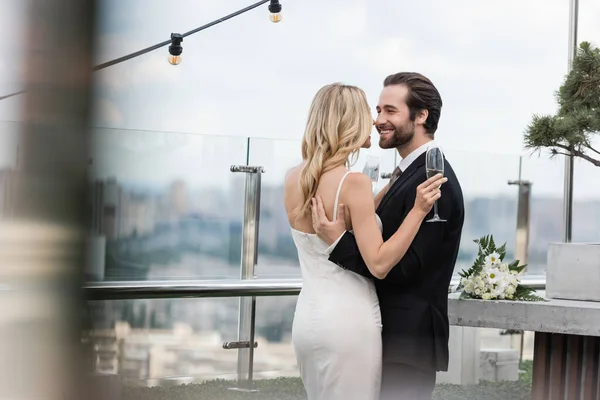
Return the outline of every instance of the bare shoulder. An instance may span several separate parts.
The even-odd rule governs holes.
[[[297,165],[286,172],[284,180],[284,205],[289,219],[294,209],[298,208],[302,204],[301,197],[301,192],[299,186],[299,178],[302,167],[302,165]]]
[[[366,174],[360,173],[351,173],[346,177],[345,184],[346,188],[354,191],[355,190],[361,191],[366,190],[371,193],[372,183],[370,179]]]
[[[286,188],[291,186],[292,185],[297,184],[301,170],[302,170],[303,164],[298,165],[291,168],[286,172],[284,180],[284,184]]]
[[[344,203],[350,206],[354,205],[358,205],[366,202],[373,203],[372,181],[370,180],[368,176],[362,173],[351,173],[347,176],[342,189],[342,198]]]

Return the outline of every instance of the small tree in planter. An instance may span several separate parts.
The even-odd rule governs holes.
[[[574,57],[571,70],[567,75],[556,95],[559,105],[558,112],[554,115],[534,115],[531,124],[526,128],[525,143],[527,148],[539,151],[545,148],[550,150],[552,156],[569,153],[600,168],[600,148],[594,146],[592,138],[596,135],[600,136],[600,49],[587,42],[582,42]],[[546,284],[547,297],[579,300],[600,301],[600,244],[566,243],[552,243],[549,247],[547,263]]]
[[[559,105],[559,109],[556,115],[534,115],[531,123],[527,128],[525,138],[525,144],[527,148],[538,150],[545,148],[550,149],[552,155],[564,154],[568,151],[575,156],[585,160],[600,168],[600,149],[593,147],[592,136],[600,134],[600,50],[587,42],[582,42],[579,47],[573,60],[572,68],[565,78],[563,83],[556,94]]]

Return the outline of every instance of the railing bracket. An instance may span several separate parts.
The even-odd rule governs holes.
[[[223,349],[233,349],[250,348],[250,342],[248,341],[237,341],[233,342],[227,342],[223,343]],[[254,341],[254,348],[258,348],[258,343]]]

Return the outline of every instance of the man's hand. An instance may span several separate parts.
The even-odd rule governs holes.
[[[333,222],[328,219],[325,212],[322,197],[318,196],[311,199],[312,225],[319,238],[320,238],[329,245],[333,244],[336,240],[342,236],[346,230],[345,215],[345,207],[342,203],[338,207],[337,219]]]

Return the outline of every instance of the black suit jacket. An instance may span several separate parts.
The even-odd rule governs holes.
[[[382,317],[383,362],[408,364],[420,369],[446,371],[448,367],[449,322],[447,313],[448,301],[448,290],[458,254],[464,218],[464,207],[461,187],[450,164],[446,160],[444,174],[449,180],[441,187],[442,195],[438,203],[438,214],[448,222],[423,223],[404,257],[390,272],[385,279],[375,281]],[[414,205],[417,186],[426,180],[425,157],[423,153],[401,175],[381,201],[377,211],[383,223],[383,239],[388,240],[396,231]],[[372,277],[360,254],[354,235],[346,231],[328,258],[341,267],[367,277]],[[433,214],[433,210],[425,219],[429,219]]]

